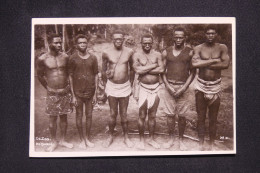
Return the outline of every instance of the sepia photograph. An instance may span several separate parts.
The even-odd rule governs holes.
[[[236,23],[233,17],[138,17],[134,18],[120,17],[116,18],[32,18],[31,61],[30,140],[29,157],[89,157],[112,156],[156,156],[181,155],[236,154],[236,73]]]

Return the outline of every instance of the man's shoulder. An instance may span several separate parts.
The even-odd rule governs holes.
[[[227,48],[228,47],[224,44],[218,43],[218,45],[222,50],[226,50]]]
[[[205,47],[205,43],[201,43],[203,44],[200,44],[194,47],[194,50],[199,50],[203,47]]]
[[[47,51],[46,53],[44,53],[38,57],[38,60],[42,61],[46,59],[48,56],[49,55]]]
[[[131,53],[133,53],[134,52],[132,48],[127,47],[123,46],[125,47],[123,49],[128,52]]]
[[[68,54],[64,53],[66,52],[62,52],[61,51],[60,56],[65,58],[69,58]]]
[[[160,52],[153,50],[152,53],[157,57],[161,57],[162,54]]]

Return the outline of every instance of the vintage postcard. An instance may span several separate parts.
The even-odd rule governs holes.
[[[86,157],[109,156],[147,156],[223,154],[236,154],[236,68],[236,23],[235,18],[229,17],[139,17],[135,18],[127,17],[116,18],[32,18],[31,76],[30,148],[29,157]]]

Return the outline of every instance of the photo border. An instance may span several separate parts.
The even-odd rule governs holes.
[[[235,17],[106,17],[104,18],[32,18],[31,43],[31,83],[30,106],[30,124],[29,147],[29,157],[97,157],[101,156],[105,157],[118,156],[158,156],[181,155],[201,155],[224,154],[236,154],[237,151],[236,146],[236,21]],[[35,106],[34,102],[35,96],[35,83],[34,79],[35,71],[34,73],[35,68],[34,35],[34,26],[39,24],[231,24],[232,28],[232,76],[233,98],[233,150],[213,151],[133,151],[129,152],[129,151],[116,151],[88,152],[90,151],[82,152],[35,152],[35,138],[34,136],[35,132],[34,122]]]

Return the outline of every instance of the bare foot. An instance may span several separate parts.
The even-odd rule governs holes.
[[[128,148],[132,148],[134,146],[133,142],[130,141],[129,138],[125,138],[124,143],[126,144]]]
[[[141,141],[137,144],[137,148],[143,150],[145,149],[145,145],[143,141],[142,143]]]
[[[69,143],[65,141],[60,141],[59,144],[60,145],[67,148],[71,148],[69,149],[73,148],[73,144],[71,143]]]
[[[103,145],[106,149],[107,148],[110,146],[113,141],[113,137],[110,135],[108,139],[104,142],[103,141]]]
[[[81,141],[79,145],[79,148],[83,149],[87,149],[86,145],[84,141]]]
[[[155,148],[158,149],[160,148],[160,146],[155,140],[151,139],[149,141],[148,139],[148,144],[149,144]]]
[[[180,140],[179,143],[179,147],[181,151],[186,151],[187,149],[187,148],[184,144],[182,140]]]
[[[163,144],[163,148],[167,149],[171,148],[174,144],[173,138],[172,140],[171,138],[168,142]]]
[[[50,147],[49,147],[45,150],[48,152],[52,152],[57,148],[58,144],[58,142],[53,142]]]
[[[88,146],[92,148],[96,145],[95,144],[91,142],[87,139],[86,140],[87,147]]]

